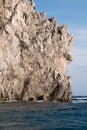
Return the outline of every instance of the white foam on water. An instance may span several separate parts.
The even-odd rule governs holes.
[[[87,103],[87,96],[79,97],[78,96],[73,98],[73,103]]]

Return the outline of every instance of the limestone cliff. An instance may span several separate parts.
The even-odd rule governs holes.
[[[73,35],[68,34],[68,29],[66,25],[60,26],[56,22],[55,18],[46,19],[45,13],[44,12],[40,13],[37,12],[33,0],[0,0],[0,101],[10,101],[14,100],[33,101],[37,100],[50,101],[72,101],[71,80],[70,76],[67,76],[67,69],[68,65],[72,60],[73,37]]]

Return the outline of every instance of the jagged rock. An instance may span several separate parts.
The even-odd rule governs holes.
[[[68,64],[72,61],[73,35],[68,34],[68,29],[67,25],[63,25],[63,26],[58,25],[54,17],[49,19],[46,19],[45,13],[38,13],[36,10],[35,4],[34,4],[33,0],[0,0],[0,101],[10,101],[14,100],[33,101],[37,100],[50,101],[72,101],[71,81],[71,77],[67,76],[67,68]]]

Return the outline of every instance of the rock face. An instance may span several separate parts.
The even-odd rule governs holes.
[[[55,18],[46,19],[45,14],[44,12],[40,13],[36,11],[34,2],[31,0],[0,0],[0,101],[10,101],[14,100],[33,101],[39,100],[48,101],[72,101],[71,80],[70,76],[67,76],[67,68],[68,64],[72,61],[73,35],[68,34],[68,29],[66,25],[60,26],[57,24]]]

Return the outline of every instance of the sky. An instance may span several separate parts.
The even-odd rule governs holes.
[[[69,29],[69,33],[74,34],[75,38],[74,45],[73,54],[74,52],[74,58],[73,62],[69,65],[69,74],[72,78],[72,87],[73,95],[86,95],[87,97],[87,0],[34,0],[35,3],[37,7],[37,11],[40,12],[46,12],[47,19],[48,18],[50,18],[54,16],[56,18],[58,25],[67,24]]]

